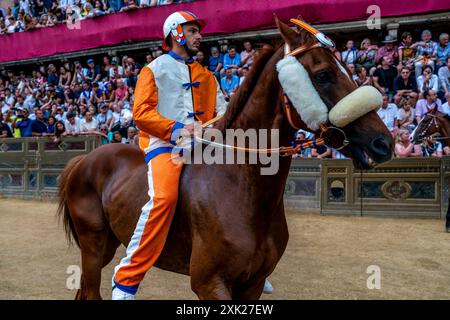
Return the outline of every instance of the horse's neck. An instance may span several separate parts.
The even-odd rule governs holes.
[[[259,79],[257,84],[242,110],[233,122],[230,128],[235,129],[239,128],[244,130],[253,129],[278,129],[280,136],[280,143],[284,146],[294,138],[289,136],[293,131],[286,127],[286,118],[281,106],[283,102],[282,97],[282,89],[279,83],[276,68],[276,64],[283,56],[283,51],[280,49],[274,53],[265,66]]]

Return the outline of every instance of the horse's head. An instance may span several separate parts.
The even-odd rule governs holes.
[[[356,167],[365,169],[373,167],[377,163],[385,162],[392,158],[394,142],[390,133],[375,111],[382,105],[382,95],[374,88],[369,86],[358,88],[349,71],[335,57],[330,49],[334,45],[332,41],[316,30],[302,21],[295,19],[291,20],[299,26],[298,32],[294,31],[275,17],[278,28],[285,43],[285,56],[277,65],[279,80],[285,93],[300,116],[301,120],[299,127],[303,126],[312,131],[318,136],[322,134],[328,146],[338,149],[345,155],[352,158]]]
[[[445,131],[445,125],[444,121],[446,121],[441,113],[434,109],[434,110],[426,114],[423,118],[419,123],[413,133],[411,139],[411,143],[416,144],[420,143],[425,139],[429,137],[434,136],[438,133],[442,136],[447,136],[447,133]]]

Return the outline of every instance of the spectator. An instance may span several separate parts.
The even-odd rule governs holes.
[[[121,10],[121,9],[124,5],[124,1],[122,0],[108,0],[108,3],[112,11],[113,12],[117,12]]]
[[[390,99],[388,94],[383,94],[383,102],[381,107],[380,108],[377,112],[378,115],[391,133],[395,136],[397,130],[395,126],[395,122],[397,117],[398,111],[398,109],[396,105],[392,103],[390,103]]]
[[[17,118],[15,120],[12,127],[20,130],[20,136],[18,137],[31,137],[32,135],[32,120],[28,118],[29,113],[28,109],[25,109],[21,107],[17,107],[16,110],[17,114]]]
[[[217,47],[212,47],[211,50],[211,55],[209,58],[209,62],[208,69],[212,72],[213,72],[217,79],[220,80],[220,72],[223,66],[224,61],[224,57],[223,56],[219,51]]]
[[[100,16],[106,14],[106,8],[102,1],[98,0],[96,0],[95,3],[94,10],[93,8],[94,16]]]
[[[92,106],[97,107],[100,102],[103,102],[103,92],[99,87],[99,85],[96,81],[92,86],[92,91],[90,97],[90,101],[89,106]]]
[[[84,81],[82,84],[82,88],[80,96],[80,104],[87,106],[89,106],[91,102],[92,89],[89,84],[88,82]],[[67,124],[66,126],[66,130],[68,130],[67,128]]]
[[[103,59],[102,74],[101,78],[104,79],[109,77],[109,71],[112,67],[109,56],[104,56]]]
[[[111,61],[111,67],[109,70],[109,74],[110,78],[114,78],[114,77],[116,74],[120,76],[122,76],[124,71],[122,66],[118,65],[117,58],[113,57]]]
[[[92,83],[98,82],[101,78],[101,74],[102,74],[100,65],[96,65],[93,59],[89,59],[87,60],[88,68],[84,69],[84,80],[89,82]]]
[[[78,61],[74,61],[74,67],[75,71],[74,72],[74,76],[72,82],[72,84],[80,84],[84,81],[85,81],[84,71],[80,62],[77,60]]]
[[[426,139],[422,141],[421,147],[422,155],[425,157],[442,157],[443,155],[443,147],[442,143],[437,141],[436,136],[432,136],[428,139]]]
[[[48,127],[46,123],[45,122],[44,115],[42,110],[36,110],[35,115],[36,115],[36,119],[32,121],[31,127],[32,131],[32,136],[43,136],[47,135]]]
[[[150,6],[150,0],[139,0],[139,5],[141,8],[145,8]]]
[[[397,76],[397,69],[392,66],[391,59],[390,57],[381,57],[381,67],[376,69],[373,75],[374,86],[383,94],[388,94],[392,97],[394,94],[394,80]]]
[[[367,38],[365,38],[361,43],[361,50],[358,52],[357,57],[356,67],[363,67],[367,69],[365,70],[370,70],[371,68],[375,66],[377,58],[378,47],[377,45],[373,45],[371,44],[371,40]]]
[[[60,69],[60,73],[58,86],[61,87],[69,86],[71,82],[71,73],[63,66],[61,66]]]
[[[400,45],[398,49],[399,63],[399,68],[406,67],[410,69],[412,71],[414,68],[414,62],[415,52],[417,44],[413,44],[413,39],[411,33],[407,32],[404,32],[401,37],[401,41]]]
[[[124,0],[124,7],[121,8],[120,11],[129,11],[133,10],[138,9],[138,6],[135,0]]]
[[[367,85],[373,85],[373,83],[372,78],[367,76],[367,71],[365,67],[358,67],[356,70],[357,77],[355,80],[359,87]]]
[[[231,69],[234,76],[237,72],[241,65],[241,59],[240,55],[236,52],[236,47],[234,46],[230,46],[228,50],[228,53],[225,54],[224,59],[224,70]],[[221,76],[223,76],[222,73]]]
[[[80,133],[85,134],[95,133],[98,129],[98,121],[93,118],[93,114],[90,112],[86,112],[84,119],[81,120],[80,127]]]
[[[438,78],[439,77],[434,74],[433,75],[432,67],[428,65],[426,65],[423,69],[423,74],[417,78],[417,85],[418,89],[421,94],[425,91],[430,89],[435,91],[436,92],[438,91],[438,87],[439,83]]]
[[[294,158],[298,157],[303,158],[311,158],[311,149],[309,148],[303,148],[298,153],[293,156]],[[297,132],[296,140],[300,142],[298,143],[301,143],[307,140],[304,132]]]
[[[399,108],[397,114],[395,122],[395,127],[400,128],[405,127],[403,128],[407,128],[410,133],[414,130],[415,126],[414,124],[415,118],[415,111],[412,104],[411,99],[410,99],[403,97],[399,100],[399,105],[398,103]]]
[[[28,0],[19,0],[19,11],[25,13],[23,14],[27,14],[31,13],[30,7],[31,9],[30,1]]]
[[[443,110],[441,102],[437,97],[436,91],[432,90],[426,90],[423,94],[423,99],[419,99],[416,105],[415,114],[416,112],[416,119],[417,123],[419,123],[427,113],[437,108],[438,112],[445,113],[445,111]]]
[[[221,79],[221,89],[224,95],[226,100],[229,101],[230,97],[235,94],[239,86],[239,77],[234,74],[233,73],[233,69],[229,68],[225,70],[225,75],[226,76]]]
[[[204,54],[202,51],[198,51],[195,57],[195,60],[201,64],[202,66],[206,66],[206,62]]]
[[[97,116],[97,119],[96,119],[100,127],[105,124],[106,125],[108,126],[112,118],[112,113],[105,104],[100,103],[100,112]]]
[[[400,75],[395,79],[394,84],[394,91],[395,95],[394,99],[394,103],[398,103],[399,100],[403,97],[407,97],[411,98],[415,102],[418,97],[418,91],[415,77],[411,75],[411,70],[407,67],[402,67]]]
[[[100,129],[99,129],[101,136],[102,145],[108,144],[109,143],[109,139],[107,133],[108,135],[108,126],[106,124],[102,124],[101,126],[100,124]]]
[[[67,133],[65,129],[65,126],[63,121],[58,121],[55,125],[55,138],[53,142],[55,143],[59,143],[60,142],[62,137],[67,135]]]
[[[317,146],[317,148],[311,148],[311,157],[317,158],[320,159],[327,158],[331,158],[332,156],[332,150],[323,145],[319,145],[321,146]]]
[[[67,119],[65,122],[65,130],[68,136],[69,135],[77,135],[80,133],[80,129],[81,121],[78,117],[76,117],[74,113],[70,112],[71,113],[68,113],[66,117]]]
[[[399,129],[396,136],[395,142],[395,154],[396,156],[401,158],[408,157],[421,157],[422,155],[421,151],[419,146],[417,145],[412,144],[410,140],[410,134],[408,130],[404,129]]]
[[[122,137],[122,136],[119,131],[114,131],[112,134],[111,144],[112,143],[126,143],[126,139]]]
[[[109,103],[111,103],[115,101],[115,91],[113,87],[112,83],[108,82],[105,86],[105,90],[103,92],[103,101],[109,105]]]
[[[83,11],[81,12],[81,16],[84,20],[86,18],[90,18],[94,17],[94,11],[91,3],[90,2],[86,2],[83,7]]]
[[[384,41],[381,42],[385,44],[385,45],[378,49],[378,61],[380,61],[384,58],[388,58],[390,63],[391,64],[395,64],[395,62],[398,58],[398,47],[394,44],[398,41],[393,37],[387,34]]]
[[[0,113],[0,139],[5,138],[9,138],[13,137],[11,130],[7,123],[4,120],[3,115],[4,114]]]
[[[25,110],[29,113],[32,109],[24,100],[23,96],[22,95],[18,95],[17,98],[17,103],[15,104],[15,108],[17,109],[21,109]]]
[[[47,83],[50,85],[54,86],[58,86],[59,82],[59,77],[56,72],[56,66],[55,68],[54,64],[49,64],[48,69]]]
[[[352,76],[352,79],[355,80],[356,80],[358,76],[357,77],[355,65],[353,63],[349,63],[348,65],[347,63],[347,68],[348,68]]]
[[[416,58],[415,67],[415,73],[416,77],[422,74],[422,68],[427,65],[434,69],[434,61],[436,60],[437,50],[438,44],[431,40],[432,36],[430,30],[425,30],[422,32],[421,39],[422,41],[417,44]]]
[[[439,86],[439,94],[441,99],[442,99],[450,94],[450,56],[448,56],[446,60],[446,66],[441,67],[438,72]]]
[[[242,76],[240,78],[239,82],[239,86],[241,86],[241,85],[244,81],[249,71],[249,68],[245,67],[243,67],[241,73],[242,71]]]
[[[342,62],[342,58],[341,54],[337,49],[335,46],[331,47],[330,49],[332,53],[336,58],[337,60]]]
[[[146,64],[145,62],[144,67],[151,63],[154,59],[153,58],[152,54],[148,53],[146,56]]]
[[[56,118],[52,115],[50,115],[47,120],[47,131],[48,135],[53,135],[55,134],[55,130]]]
[[[436,54],[436,70],[438,70],[442,67],[446,65],[447,58],[450,57],[450,50],[449,35],[446,33],[442,33],[439,37],[439,43],[437,47]]]
[[[127,128],[127,137],[125,143],[128,144],[139,145],[137,130],[135,127],[131,126]]]
[[[245,50],[240,53],[241,60],[241,64],[239,64],[243,67],[247,67],[250,68],[252,65],[254,61],[256,55],[256,51],[252,48],[252,45],[250,41],[249,40],[245,40],[243,44]]]
[[[352,40],[348,40],[346,44],[346,47],[344,51],[341,52],[342,62],[347,65],[348,64],[352,64],[356,63],[358,55],[358,51],[356,47],[354,45],[354,41]]]
[[[122,102],[122,103],[127,99],[128,99],[129,94],[128,93],[128,88],[121,79],[117,81],[117,89],[115,90],[115,94],[116,102]]]

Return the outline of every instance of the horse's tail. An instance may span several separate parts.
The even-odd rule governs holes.
[[[72,172],[74,168],[80,161],[84,159],[85,155],[81,155],[71,159],[67,164],[65,168],[60,177],[59,190],[59,195],[58,193],[59,200],[59,204],[57,212],[57,215],[62,218],[64,228],[69,244],[71,244],[73,239],[79,248],[80,246],[77,234],[74,228],[74,226],[67,203],[67,198],[68,194],[67,189],[67,185]]]

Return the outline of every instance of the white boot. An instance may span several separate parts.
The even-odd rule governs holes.
[[[125,292],[116,287],[114,287],[112,291],[112,300],[135,300],[135,295],[128,293]]]
[[[268,294],[274,293],[273,292],[273,287],[270,282],[266,279],[265,282],[264,286],[263,293]]]

